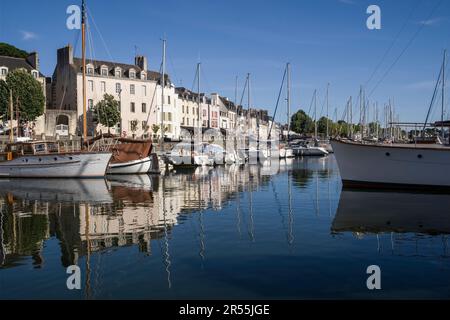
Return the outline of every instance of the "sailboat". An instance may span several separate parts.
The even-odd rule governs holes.
[[[323,147],[319,146],[317,138],[318,134],[317,129],[317,91],[316,89],[314,92],[314,122],[315,132],[313,140],[313,144],[310,142],[301,141],[297,143],[293,143],[292,146],[295,155],[300,157],[307,156],[325,156],[329,154],[327,150]]]
[[[400,188],[423,189],[450,189],[450,145],[436,144],[379,144],[367,144],[339,139],[333,139],[331,143],[335,154],[344,186],[352,186],[374,188]],[[442,109],[444,109],[445,93],[445,64],[446,56],[444,52],[444,60],[439,78],[436,87],[437,88],[440,81],[442,82]],[[441,126],[447,125],[442,120]]]
[[[293,149],[289,146],[290,130],[290,111],[291,101],[290,97],[291,83],[290,63],[287,63],[286,67],[287,75],[287,99],[286,97],[287,105],[287,126],[288,124],[287,131],[287,144],[283,145],[280,145],[279,152],[279,157],[284,159],[285,158],[291,158],[295,157]]]
[[[10,142],[6,147],[4,152],[0,154],[0,177],[15,178],[91,178],[104,177],[111,157],[112,153],[108,151],[95,151],[88,149],[77,148],[73,145],[68,149],[55,142],[41,141],[19,142],[14,142],[13,130],[10,130]],[[82,7],[82,38],[83,72],[83,138],[85,142],[87,138],[86,95],[86,73],[85,20],[86,16],[85,7],[85,3],[83,0]],[[11,129],[13,122],[13,104],[12,91],[10,91],[10,105]]]

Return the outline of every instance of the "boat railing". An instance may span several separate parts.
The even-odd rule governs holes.
[[[87,146],[89,151],[93,151],[104,152],[113,150],[119,142],[117,139],[103,138],[93,142],[93,144]]]

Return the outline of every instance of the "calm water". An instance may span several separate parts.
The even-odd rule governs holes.
[[[62,298],[66,299],[127,298],[173,299],[182,298],[256,298],[448,298],[450,294],[450,255],[448,236],[450,232],[450,195],[442,195],[379,192],[343,191],[334,157],[283,161],[271,168],[266,166],[225,167],[180,171],[162,177],[128,176],[86,181],[72,180],[61,181],[31,180],[0,181],[1,230],[0,235],[0,298]],[[366,286],[366,267],[374,264],[380,266],[382,274],[382,291],[369,291]],[[66,267],[77,264],[82,270],[82,290],[69,291],[66,286]]]

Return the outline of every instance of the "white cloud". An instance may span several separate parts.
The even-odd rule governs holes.
[[[430,26],[438,24],[443,20],[444,20],[443,18],[439,17],[430,19],[426,20],[423,20],[419,22],[419,24],[427,26]]]
[[[38,37],[38,35],[33,32],[21,30],[23,31],[21,31],[22,35],[22,39],[26,41],[31,40],[37,39]]]

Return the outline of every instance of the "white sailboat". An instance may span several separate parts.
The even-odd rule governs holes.
[[[10,142],[6,147],[4,152],[0,154],[0,177],[17,178],[91,178],[104,177],[112,154],[111,152],[98,152],[89,150],[65,150],[57,143],[41,141],[21,142],[14,142],[13,130],[10,130]],[[87,138],[86,95],[86,74],[85,21],[86,17],[85,4],[84,0],[82,1],[82,33],[83,87],[83,138],[85,142]],[[11,129],[13,121],[13,105],[12,92],[10,92],[10,105]]]
[[[450,146],[439,144],[367,144],[339,139],[335,139],[331,141],[344,186],[395,188],[432,189],[450,188]],[[438,85],[442,78],[442,101],[444,101],[445,83],[445,53],[441,73],[442,77],[438,81]]]

